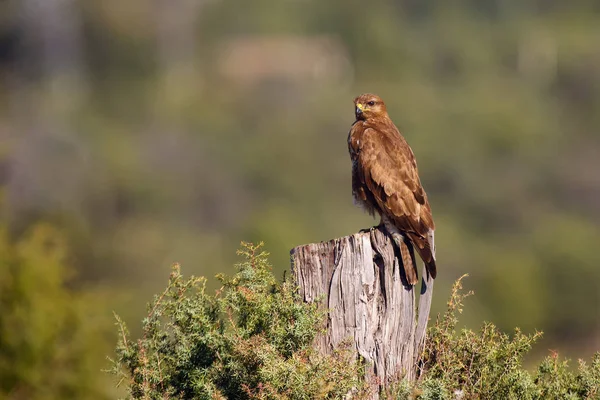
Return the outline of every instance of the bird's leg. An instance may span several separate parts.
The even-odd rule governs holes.
[[[404,242],[404,237],[400,232],[396,226],[389,220],[390,219],[382,215],[380,226],[382,223],[385,227],[387,231],[392,237],[395,243],[400,250],[402,250],[402,245]]]
[[[364,228],[359,230],[359,233],[369,233],[373,231],[381,228],[384,224],[383,219],[380,219],[380,221],[378,225],[373,226],[369,228]]]
[[[382,216],[382,221],[387,231],[392,237],[400,252],[400,257],[408,285],[415,285],[418,281],[418,276],[414,257],[411,250],[412,244],[410,248],[405,239],[397,227],[393,224],[391,220],[385,216]]]

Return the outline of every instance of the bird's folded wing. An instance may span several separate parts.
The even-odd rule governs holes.
[[[426,237],[428,231],[434,228],[431,212],[425,193],[421,185],[415,159],[411,149],[403,138],[396,132],[378,131],[368,127],[362,136],[363,141],[359,155],[359,160],[360,175],[364,185],[372,192],[380,209],[394,220],[398,228],[408,232],[413,232],[422,237]]]

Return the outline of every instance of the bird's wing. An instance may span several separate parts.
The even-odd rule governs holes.
[[[362,136],[362,141],[359,156],[360,174],[364,184],[374,196],[380,209],[394,220],[398,228],[406,232],[413,233],[426,240],[428,231],[435,229],[426,194],[420,182],[414,154],[406,142],[398,132],[389,132],[385,130],[376,130],[372,128],[367,128]]]

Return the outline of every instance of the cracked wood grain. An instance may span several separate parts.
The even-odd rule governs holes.
[[[433,288],[433,279],[422,280],[421,287],[407,285],[398,251],[384,230],[378,228],[369,232],[359,233],[330,241],[299,246],[291,250],[292,272],[303,300],[307,302],[318,301],[329,309],[326,333],[316,338],[315,345],[321,353],[330,353],[342,341],[349,338],[353,341],[356,353],[367,362],[367,376],[381,390],[400,376],[413,381],[417,376],[417,363],[424,346]],[[376,393],[374,399],[379,398]]]

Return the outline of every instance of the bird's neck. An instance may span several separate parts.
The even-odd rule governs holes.
[[[372,116],[366,119],[365,120],[365,124],[369,125],[380,126],[384,125],[385,126],[389,125],[393,125],[393,123],[387,114],[383,114],[383,115]]]

